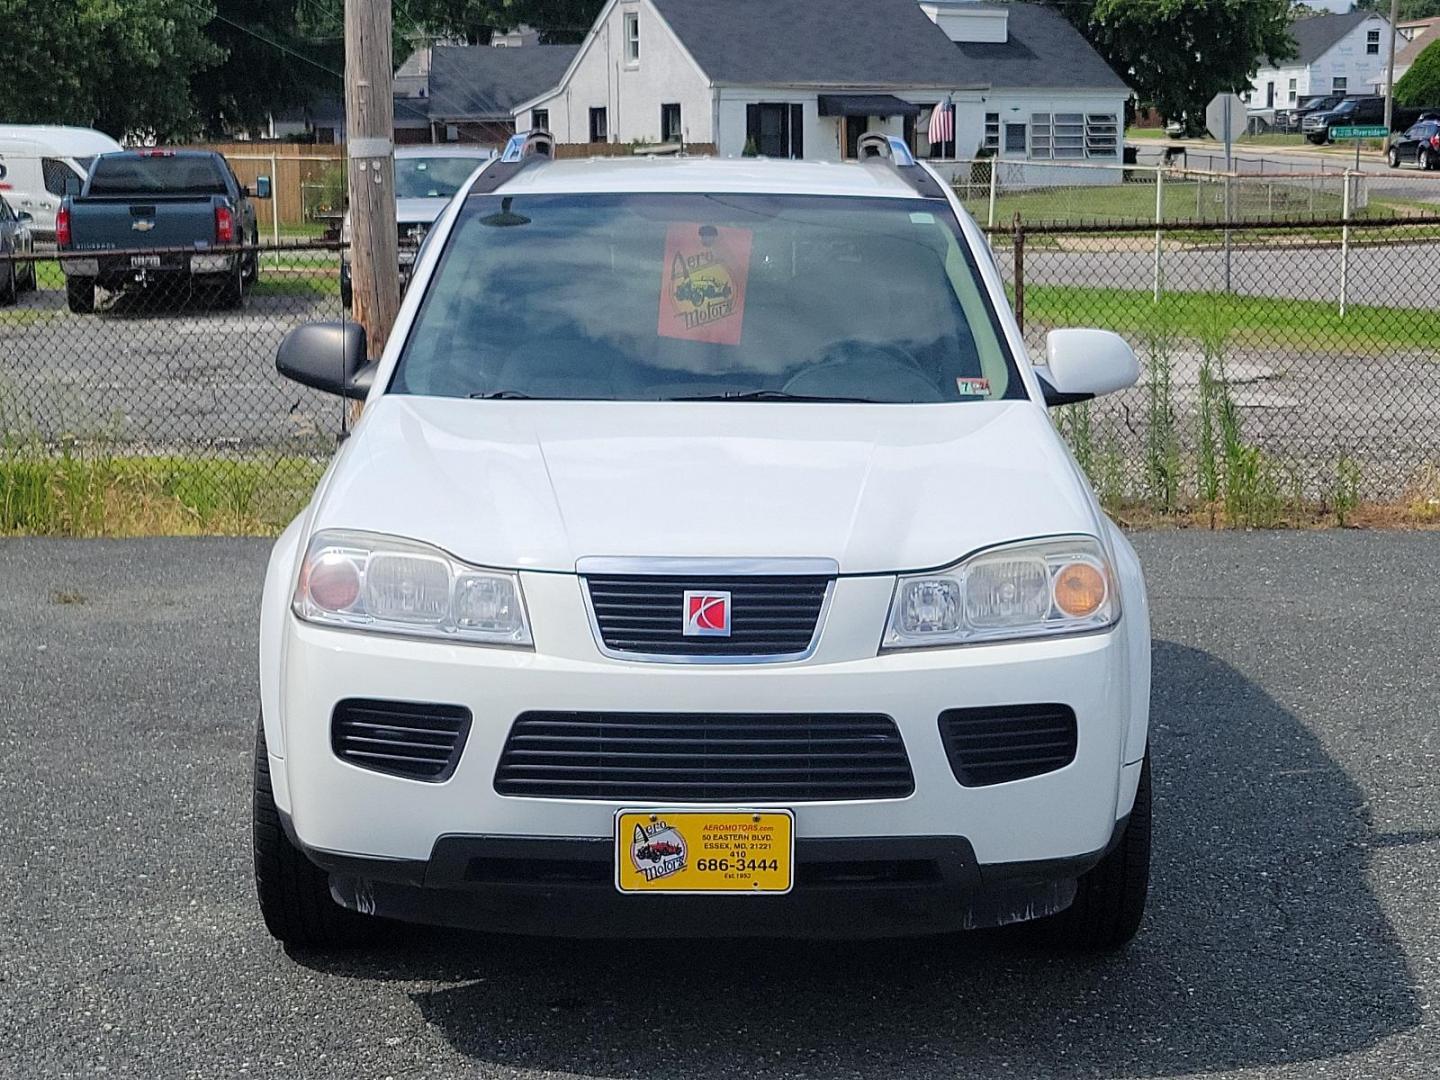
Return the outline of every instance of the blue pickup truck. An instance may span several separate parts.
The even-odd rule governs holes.
[[[269,198],[269,177],[260,177],[252,191],[240,183],[222,155],[213,151],[147,149],[99,155],[84,182],[64,198],[56,217],[56,238],[71,312],[93,312],[97,287],[112,291],[149,287],[202,289],[217,307],[236,308],[243,304],[245,292],[259,277],[258,231],[252,198]]]

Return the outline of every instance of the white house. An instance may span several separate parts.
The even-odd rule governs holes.
[[[1398,82],[1409,70],[1422,52],[1430,45],[1440,38],[1440,16],[1423,19],[1403,21],[1396,24],[1401,40],[1397,42],[1397,52],[1393,79]],[[1386,78],[1383,71],[1373,82],[1373,92],[1384,93]]]
[[[1253,78],[1247,100],[1252,109],[1289,108],[1308,96],[1371,93],[1375,82],[1383,79],[1389,53],[1389,38],[1394,33],[1388,20],[1377,14],[1358,10],[1343,14],[1327,14],[1298,20],[1291,25],[1291,34],[1297,46],[1297,55],[1292,59],[1261,67]]]
[[[1005,158],[1040,163],[1088,161],[1119,163],[1124,103],[1132,92],[1073,27],[1051,8],[1029,3],[994,3],[966,0],[609,0],[555,88],[516,106],[516,128],[547,127],[561,143],[622,142],[712,144],[720,155],[758,154],[832,161],[854,158],[860,134],[879,130],[904,136],[919,155],[969,158],[985,147]],[[954,102],[956,137],[950,146],[931,148],[927,136],[931,111],[947,97]]]

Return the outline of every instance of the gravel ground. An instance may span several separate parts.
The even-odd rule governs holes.
[[[1157,854],[1150,917],[1126,954],[1101,960],[1047,957],[1002,935],[852,946],[667,942],[663,927],[636,927],[645,947],[416,932],[373,954],[286,955],[265,934],[254,907],[249,864],[249,755],[256,704],[252,639],[266,545],[254,541],[0,542],[0,984],[0,1076],[9,1077],[874,1077],[1434,1077],[1440,1054],[1440,1024],[1429,1006],[1440,980],[1440,737],[1435,732],[1437,608],[1433,534],[1164,534],[1138,537],[1154,595]]]

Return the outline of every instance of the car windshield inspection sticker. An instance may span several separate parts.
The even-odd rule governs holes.
[[[988,397],[990,393],[990,386],[987,378],[960,377],[956,379],[957,390],[961,397]]]
[[[753,235],[750,230],[689,223],[674,223],[667,230],[659,314],[659,336],[737,346],[741,340],[749,264]]]

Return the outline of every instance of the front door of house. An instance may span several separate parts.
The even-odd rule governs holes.
[[[1275,104],[1275,91],[1276,87],[1274,82],[1267,83],[1266,102],[1266,108],[1273,108]]]
[[[844,157],[848,160],[859,159],[858,144],[860,137],[868,131],[870,118],[866,116],[848,116],[843,118],[845,146],[845,152]]]

